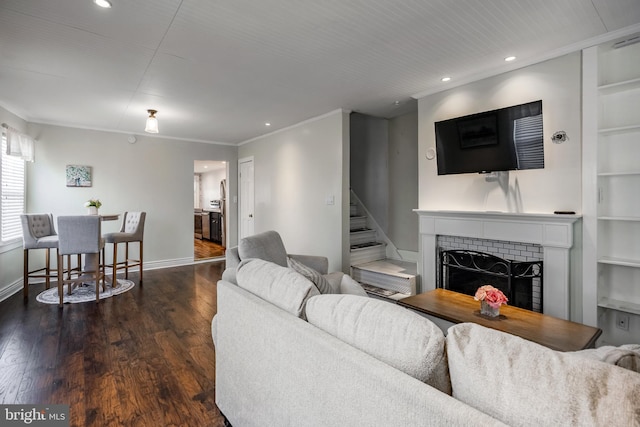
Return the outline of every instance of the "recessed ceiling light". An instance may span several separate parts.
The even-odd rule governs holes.
[[[451,78],[449,77],[444,77],[440,80],[443,82],[447,82],[451,80]]]
[[[271,127],[271,123],[267,122],[266,121],[265,126],[269,127],[270,125]]]
[[[112,6],[111,2],[107,0],[93,0],[96,5],[103,8],[111,8]]]
[[[509,57],[505,57],[504,59],[507,63],[508,62],[515,60],[517,58],[514,56],[507,56]]]

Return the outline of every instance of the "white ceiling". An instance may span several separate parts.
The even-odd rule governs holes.
[[[157,109],[161,136],[212,142],[238,143],[340,108],[381,117],[391,117],[415,109],[415,97],[583,48],[598,41],[640,30],[640,0],[195,0],[112,0],[113,9],[100,9],[89,0],[0,0],[0,105],[28,121],[142,134],[148,108]],[[519,58],[508,65],[502,59],[513,54]],[[445,74],[453,78],[448,84],[439,81]]]
[[[194,173],[204,173],[222,170],[226,170],[226,162],[222,161],[205,161],[196,160],[194,163]]]

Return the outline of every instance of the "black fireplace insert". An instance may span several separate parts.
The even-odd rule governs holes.
[[[517,261],[505,259],[486,253],[467,250],[445,250],[440,252],[440,280],[439,287],[473,296],[478,288],[483,285],[489,284],[501,290],[507,297],[510,305],[530,310],[542,311],[542,261]],[[539,281],[540,287],[539,297],[534,295],[533,288],[534,280]],[[534,306],[534,298],[539,299]]]

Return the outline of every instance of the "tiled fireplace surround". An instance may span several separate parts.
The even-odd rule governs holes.
[[[502,213],[496,212],[439,211],[415,210],[420,217],[420,263],[421,287],[423,292],[436,288],[437,280],[438,246],[442,245],[446,249],[471,249],[494,254],[500,257],[517,260],[527,255],[522,252],[531,252],[530,258],[543,259],[543,313],[570,320],[570,251],[574,243],[574,224],[581,219],[576,215]]]

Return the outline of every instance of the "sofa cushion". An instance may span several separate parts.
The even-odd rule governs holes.
[[[287,267],[287,254],[284,245],[280,236],[276,231],[268,231],[240,239],[238,246],[238,253],[241,260],[256,258],[272,262],[283,267]]]
[[[325,277],[317,271],[294,259],[289,257],[287,260],[288,266],[302,275],[314,283],[314,284],[318,289],[321,294],[335,293],[334,290]]]
[[[569,353],[558,352],[512,335],[470,323],[462,323],[449,328],[446,343],[452,387],[454,397],[510,425],[516,426],[579,425],[637,425],[640,421],[640,375],[635,373]]]
[[[341,294],[348,294],[357,295],[365,297],[368,297],[368,295],[364,289],[361,284],[356,281],[348,275],[347,275],[342,272],[333,272],[328,274],[324,275],[325,280],[326,279],[333,290],[334,291],[330,293]]]
[[[611,364],[640,373],[640,344],[626,344],[618,347],[610,346],[604,346],[593,349],[589,349],[573,352],[573,354]]]
[[[305,318],[304,311],[307,300],[311,297],[320,294],[318,290],[313,283],[303,276],[290,268],[282,267],[271,262],[259,259],[242,260],[237,269],[237,278],[238,286],[284,310],[300,318]]]
[[[450,393],[450,385],[448,377],[446,356],[444,346],[444,336],[441,330],[429,320],[401,307],[384,301],[353,295],[322,295],[309,299],[306,310],[307,318],[310,323],[341,340],[413,377],[446,393]]]

